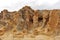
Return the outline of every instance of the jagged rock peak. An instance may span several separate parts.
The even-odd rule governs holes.
[[[7,13],[8,11],[9,10],[5,9],[1,12],[3,12]]]
[[[25,6],[23,7],[18,11],[33,11],[34,13],[34,10],[29,6]]]
[[[29,6],[25,6],[21,9],[33,9]]]

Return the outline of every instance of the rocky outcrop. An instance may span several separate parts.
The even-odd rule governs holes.
[[[34,34],[34,33],[39,33],[40,34],[40,33],[43,33],[48,35],[51,35],[55,33],[57,33],[60,32],[59,29],[60,29],[60,10],[33,10],[33,9],[31,9],[29,6],[26,6],[19,10],[18,11],[10,12],[9,11],[5,9],[5,10],[1,11],[1,13],[0,13],[0,30],[1,30],[1,32],[0,35],[2,35],[1,33],[5,33],[5,32],[11,32],[11,31],[17,33],[18,32],[18,34],[20,34],[20,32],[23,32],[23,33],[28,34],[30,33],[32,34],[33,33]],[[38,30],[38,29],[40,29]],[[36,29],[36,30],[35,30]],[[35,30],[35,31],[34,30]]]

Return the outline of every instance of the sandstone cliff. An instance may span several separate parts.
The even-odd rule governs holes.
[[[9,12],[9,11],[5,9],[2,11],[1,10],[0,17],[0,36],[4,35],[6,32],[14,32],[12,33],[16,36],[17,34],[18,36],[21,35],[31,34],[36,35],[43,34],[47,35],[51,35],[55,34],[56,35],[60,33],[59,29],[60,31],[60,10],[55,10],[57,9],[53,10],[34,10],[29,7],[30,6],[26,6],[21,9],[17,11]]]

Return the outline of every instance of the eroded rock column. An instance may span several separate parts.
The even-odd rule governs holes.
[[[36,11],[34,12],[33,21],[33,27],[38,27],[38,12]]]

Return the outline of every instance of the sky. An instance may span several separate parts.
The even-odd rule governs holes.
[[[60,0],[0,0],[0,11],[4,10],[2,9],[8,9],[6,10],[13,11],[18,10],[27,5],[27,6],[31,6],[32,9],[40,9],[38,10],[47,9],[60,9]]]

